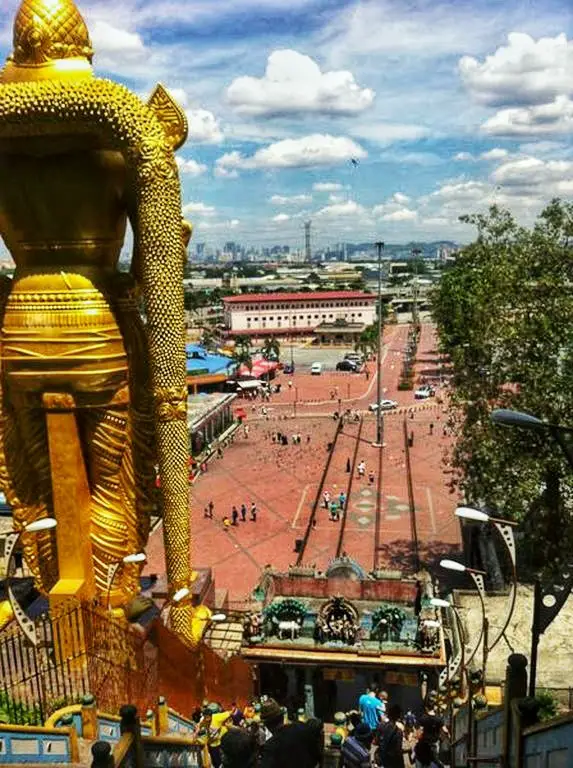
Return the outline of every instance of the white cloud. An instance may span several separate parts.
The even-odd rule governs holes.
[[[223,139],[223,134],[221,128],[217,119],[213,113],[204,109],[191,109],[186,111],[186,114],[189,126],[189,140],[193,142],[206,143],[220,143]]]
[[[328,200],[329,204],[334,204],[344,202],[344,197],[341,196],[336,194],[330,194]]]
[[[353,200],[349,200],[342,203],[337,203],[330,205],[324,207],[317,212],[317,216],[335,217],[354,216],[365,213],[364,207]]]
[[[100,18],[98,18],[94,23],[90,24],[90,34],[93,46],[99,57],[105,57],[109,55],[120,55],[126,58],[138,58],[145,55],[145,47],[141,36],[137,33],[128,31],[117,27]]]
[[[295,195],[289,196],[284,196],[275,194],[268,200],[274,205],[295,205],[307,203],[312,202],[312,196],[304,194]]]
[[[185,174],[194,177],[201,175],[207,170],[207,166],[192,159],[187,159],[179,157],[176,157],[176,162],[181,174]]]
[[[279,223],[289,221],[291,217],[286,214],[282,213],[277,215],[272,218],[273,221]]]
[[[410,197],[399,192],[396,192],[384,202],[373,207],[372,212],[373,216],[380,216],[385,220],[401,220],[401,213],[409,210],[407,206],[411,201]],[[409,214],[407,213],[402,218],[402,220],[407,219]]]
[[[166,88],[173,99],[174,99],[178,106],[182,107],[186,107],[188,103],[188,97],[187,93],[184,88],[172,87]]]
[[[421,220],[448,218],[455,226],[455,221],[460,215],[482,211],[494,203],[509,209],[521,223],[530,224],[549,201],[554,197],[570,197],[573,193],[573,161],[557,160],[543,160],[533,157],[508,158],[493,170],[487,181],[457,179],[443,183],[432,194],[418,198],[418,210]]]
[[[318,182],[313,184],[313,190],[317,192],[334,192],[338,191],[342,189],[342,184],[331,182]]]
[[[316,62],[310,57],[290,49],[275,50],[268,58],[265,74],[262,78],[243,76],[236,78],[226,90],[227,102],[240,114],[259,116],[272,116],[311,113],[348,115],[359,114],[372,105],[375,94],[371,89],[359,87],[350,71],[322,72]]]
[[[544,37],[536,41],[527,34],[514,32],[508,35],[508,44],[499,48],[481,63],[475,58],[466,55],[459,61],[459,71],[464,82],[470,91],[483,103],[496,107],[541,105],[553,101],[558,95],[571,93],[573,86],[573,41],[568,41],[564,33],[552,38]]]
[[[570,133],[573,128],[573,101],[567,96],[558,96],[552,103],[528,107],[520,107],[504,109],[499,111],[485,122],[482,127],[483,131],[489,134],[501,136],[542,136],[546,135]]]
[[[421,224],[433,227],[434,226],[443,228],[446,227],[451,226],[451,221],[445,217],[436,216],[432,217],[427,217],[422,219]]]
[[[349,161],[353,158],[361,159],[367,156],[366,151],[349,138],[341,136],[337,137],[326,134],[315,134],[295,139],[287,139],[277,142],[257,151],[254,155],[247,157],[236,151],[221,156],[216,162],[216,168],[221,176],[233,171],[257,169],[310,168],[325,165],[336,165]]]
[[[459,215],[467,212],[467,206],[482,202],[487,196],[493,192],[492,186],[485,182],[474,180],[468,181],[453,181],[444,183],[434,192],[427,199],[436,201],[445,206],[453,208],[460,206],[464,208],[458,211]]]
[[[535,40],[528,34],[514,32],[508,35],[508,43],[480,62],[475,57],[465,56],[459,62],[460,75],[468,89],[480,103],[498,108],[497,112],[483,123],[482,130],[490,135],[509,136],[541,136],[553,134],[569,133],[573,127],[573,41],[568,41],[565,34]]]
[[[403,208],[390,213],[384,214],[381,218],[385,221],[392,221],[396,222],[407,221],[414,221],[417,217],[417,212],[413,210],[407,208]]]
[[[229,153],[218,160],[215,166],[214,173],[215,176],[221,178],[235,179],[239,178],[239,172],[235,169],[231,167],[227,167],[223,164],[219,164],[220,160],[229,157],[227,156],[239,155],[238,151],[237,152]]]
[[[455,154],[453,159],[457,162],[470,162],[475,160],[474,155],[468,152],[463,151]]]
[[[503,159],[507,157],[509,153],[506,149],[496,147],[484,152],[480,154],[480,159],[488,161],[494,161]]]
[[[215,234],[220,233],[224,233],[230,229],[237,229],[240,224],[240,219],[231,219],[233,220],[209,221],[201,221],[196,228],[198,232],[206,230]]]
[[[501,17],[501,9],[494,14],[489,7],[478,4],[452,3],[405,3],[388,0],[374,0],[376,1],[348,4],[341,13],[335,14],[325,31],[324,38],[333,47],[333,59],[356,60],[359,56],[374,59],[377,53],[395,61],[397,57],[422,59],[422,66],[427,66],[427,60],[442,56],[481,51],[498,28],[507,21]]]
[[[519,147],[519,151],[525,154],[529,155],[533,154],[535,156],[542,155],[555,154],[559,155],[565,153],[568,147],[564,144],[557,141],[545,140],[541,140],[539,141],[535,141],[522,143]]]
[[[567,196],[573,194],[573,161],[555,160],[544,161],[533,156],[509,161],[496,168],[491,177],[496,184],[500,185],[510,194],[516,194],[525,195],[548,199],[553,196]]]
[[[416,165],[424,167],[431,167],[442,164],[444,161],[439,155],[433,152],[419,151],[407,151],[390,149],[381,153],[380,158],[383,162],[396,163],[403,165]]]
[[[427,127],[417,124],[393,124],[377,121],[356,125],[351,127],[351,132],[354,136],[382,144],[388,144],[398,141],[411,141],[419,139],[429,135],[430,131]]]
[[[200,216],[211,217],[216,215],[216,211],[215,207],[207,205],[202,202],[190,202],[185,204],[183,208],[183,213],[190,213],[195,214]]]

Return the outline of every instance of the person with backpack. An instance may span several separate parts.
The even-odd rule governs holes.
[[[369,726],[365,723],[359,723],[354,729],[351,735],[343,742],[339,764],[339,768],[372,768],[372,763],[370,755],[373,733]]]
[[[401,721],[402,711],[398,705],[392,705],[388,708],[387,715],[387,721],[381,723],[377,730],[377,748],[375,752],[375,760],[378,765],[384,768],[405,768],[403,749],[403,725]]]

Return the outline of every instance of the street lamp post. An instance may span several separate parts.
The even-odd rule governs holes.
[[[564,454],[571,469],[573,470],[573,451],[571,447],[564,438],[565,435],[573,435],[573,428],[560,425],[544,421],[530,414],[508,409],[496,409],[491,414],[491,421],[499,426],[516,427],[532,430],[538,432],[548,432],[559,446]]]
[[[448,697],[452,679],[453,680],[459,669],[460,684],[460,695],[464,696],[464,689],[466,682],[469,690],[469,678],[467,672],[467,666],[471,661],[472,656],[466,662],[465,657],[465,647],[466,641],[464,627],[457,607],[450,601],[440,598],[435,597],[430,599],[430,603],[433,607],[450,610],[454,618],[457,628],[460,641],[460,648],[453,661],[449,661],[445,669],[440,675],[439,681],[442,688],[445,684],[448,689]],[[452,765],[453,763],[453,725],[454,721],[451,701],[450,703],[450,737],[452,740]],[[468,741],[471,742],[471,722],[468,709]],[[470,697],[469,707],[471,710],[471,690]],[[468,752],[472,751],[468,744]]]
[[[470,664],[477,652],[482,641],[484,642],[484,681],[485,679],[485,665],[487,658],[485,647],[485,637],[488,625],[485,606],[485,587],[484,578],[485,572],[476,569],[470,568],[459,562],[447,559],[440,560],[440,566],[447,570],[458,572],[464,572],[468,573],[474,582],[480,599],[482,621],[479,635],[473,648],[466,662],[466,665]]]
[[[378,260],[378,307],[377,330],[377,390],[376,429],[376,440],[375,447],[382,447],[383,443],[383,419],[382,408],[380,407],[382,392],[381,382],[382,372],[381,356],[382,346],[382,254],[385,242],[379,241],[376,244]]]
[[[556,617],[567,600],[573,588],[573,558],[567,562],[560,579],[550,584],[541,585],[539,578],[534,581],[534,596],[529,684],[529,695],[534,697],[536,685],[538,648],[540,637]],[[516,427],[532,430],[539,433],[549,433],[562,451],[570,467],[573,471],[573,448],[564,437],[573,435],[573,428],[544,421],[533,415],[508,409],[495,409],[491,415],[491,420],[497,425],[509,427]]]
[[[28,617],[17,601],[13,592],[11,582],[11,577],[13,558],[17,544],[23,531],[9,531],[4,534],[6,540],[5,547],[6,569],[6,578],[8,597],[15,618],[20,628],[31,643],[37,647],[39,640],[34,623]],[[29,533],[37,533],[55,528],[57,524],[56,518],[47,517],[36,520],[24,527],[24,532]]]
[[[417,260],[422,252],[419,248],[415,248],[412,252],[414,259],[414,273],[413,296],[413,321],[415,326],[418,326],[419,322],[418,301],[418,265]]]
[[[509,600],[504,623],[489,647],[488,652],[494,648],[503,637],[514,611],[517,594],[517,578],[516,551],[514,531],[516,523],[513,521],[492,517],[487,511],[469,506],[462,506],[455,509],[455,515],[460,518],[479,522],[492,524],[499,534],[505,547],[511,563],[512,574]],[[483,597],[485,590],[480,593],[482,597],[482,607],[485,607]]]

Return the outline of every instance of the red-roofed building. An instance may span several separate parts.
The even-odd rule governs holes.
[[[276,336],[305,335],[318,335],[322,341],[355,340],[365,327],[375,322],[376,316],[376,295],[355,291],[333,291],[327,292],[249,294],[236,295],[224,298],[224,310],[225,326],[228,334],[234,336],[246,335],[255,337],[272,335]]]

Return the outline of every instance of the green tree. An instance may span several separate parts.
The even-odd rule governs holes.
[[[262,354],[264,359],[269,360],[280,360],[280,342],[274,337],[272,336],[265,339],[262,349]]]
[[[244,364],[250,372],[253,366],[251,345],[251,341],[249,337],[240,336],[235,338],[235,345],[233,355],[233,360],[239,365]]]
[[[378,323],[376,322],[363,329],[358,340],[355,344],[355,350],[367,356],[376,352],[378,344]],[[382,320],[381,327],[383,332],[388,313],[388,304],[382,302],[380,305],[382,316]]]
[[[205,349],[209,351],[214,349],[216,346],[216,336],[212,328],[207,327],[203,327],[202,332],[201,342]]]
[[[453,488],[462,492],[468,503],[484,504],[521,523],[520,530],[524,535],[519,548],[535,571],[553,563],[557,569],[573,539],[570,511],[573,497],[573,479],[561,454],[552,441],[529,431],[499,428],[491,423],[490,414],[494,408],[505,407],[528,412],[554,423],[571,423],[571,406],[573,402],[573,255],[573,206],[554,199],[530,230],[518,225],[509,213],[494,206],[487,215],[475,215],[462,219],[477,226],[477,240],[459,253],[455,263],[443,276],[432,297],[433,313],[439,332],[441,351],[450,357],[452,368],[452,425],[457,439],[451,455]]]

